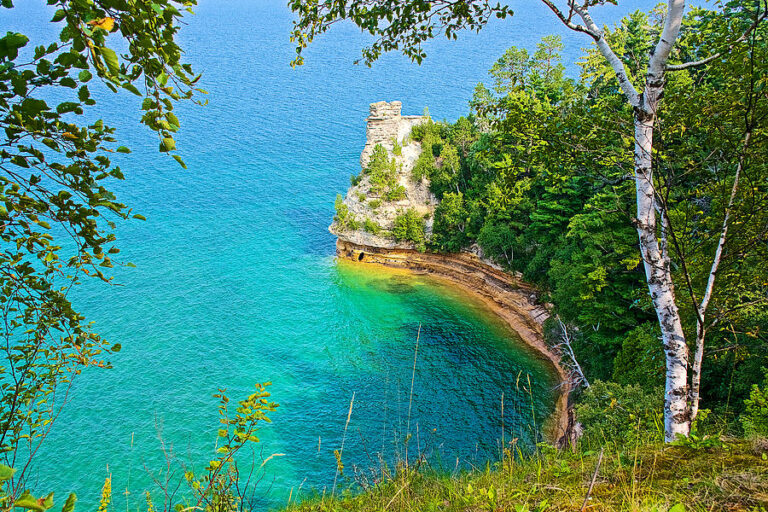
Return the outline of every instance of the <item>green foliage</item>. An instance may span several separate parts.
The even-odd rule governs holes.
[[[395,218],[392,232],[397,242],[409,242],[415,245],[418,250],[423,251],[425,248],[426,237],[425,239],[425,223],[423,218],[412,207],[404,212],[400,212]]]
[[[237,454],[246,447],[259,442],[257,432],[262,422],[272,422],[266,414],[276,410],[279,404],[269,401],[270,394],[266,389],[272,383],[256,384],[256,391],[243,400],[238,401],[234,413],[230,410],[229,399],[226,395],[226,390],[222,389],[214,397],[219,399],[219,427],[216,455],[201,474],[188,470],[184,476],[194,495],[193,501],[184,504],[185,509],[191,507],[209,512],[239,510],[242,503],[243,490],[239,486],[249,484],[241,481],[236,458]]]
[[[757,437],[768,438],[768,370],[764,369],[765,374],[762,385],[753,384],[749,397],[744,400],[745,410],[740,419],[745,435],[749,437]]]
[[[368,201],[368,205],[371,209],[375,210],[380,207],[382,203],[382,199],[374,199]]]
[[[173,0],[139,0],[128,2],[51,0],[47,3],[55,9],[51,22],[59,36],[53,40],[43,40],[12,31],[0,36],[0,129],[5,137],[0,148],[0,300],[4,307],[3,362],[0,371],[0,450],[6,462],[20,469],[6,488],[6,494],[30,503],[36,501],[47,508],[48,499],[20,498],[29,465],[21,462],[33,455],[49,432],[74,378],[88,367],[110,368],[109,357],[121,347],[102,338],[68,298],[69,290],[89,276],[109,283],[111,267],[131,264],[120,261],[114,231],[117,221],[144,218],[119,201],[110,188],[125,176],[114,160],[115,153],[131,153],[115,139],[115,131],[100,116],[110,111],[108,104],[98,106],[90,91],[97,80],[114,92],[125,90],[142,98],[140,122],[156,134],[161,152],[175,152],[174,134],[181,128],[173,107],[181,100],[196,101],[198,75],[183,60],[183,53],[176,40],[184,11],[190,12],[196,0],[180,3]],[[2,9],[14,8],[12,0],[3,0]],[[184,166],[179,155],[171,156]]]
[[[390,187],[388,191],[384,195],[384,200],[391,202],[398,201],[406,198],[406,190],[404,186],[399,184]]]
[[[418,182],[425,178],[429,178],[435,168],[435,159],[431,152],[432,151],[422,151],[412,169],[412,173],[411,177],[414,182]]]
[[[458,252],[467,244],[468,240],[465,230],[468,219],[468,213],[465,208],[463,196],[461,192],[450,192],[445,194],[435,210],[435,217],[433,229],[434,235],[432,239],[432,244],[440,250],[447,252]]]
[[[348,0],[315,4],[291,0],[289,6],[296,15],[291,36],[297,55],[292,64],[299,65],[304,63],[303,51],[316,37],[325,32],[338,20],[347,19],[372,36],[374,42],[363,50],[363,59],[368,66],[384,52],[398,50],[413,61],[420,63],[426,55],[421,42],[437,34],[443,34],[450,39],[455,39],[457,31],[463,29],[480,30],[490,19],[511,17],[512,11],[508,6],[482,1],[472,1],[459,5],[446,0],[439,0],[427,3],[416,0],[376,0],[372,2],[357,0]]]
[[[410,137],[414,140],[421,143],[423,150],[429,150],[432,148],[432,144],[443,139],[443,135],[447,128],[443,123],[434,122],[430,117],[427,120],[412,127]]]
[[[393,154],[397,156],[401,156],[402,154],[402,147],[403,147],[397,139],[396,138],[393,142]]]
[[[348,206],[345,204],[341,195],[338,193],[334,205],[336,213],[334,220],[342,230],[356,230],[360,228],[360,224],[354,215],[349,210]]]
[[[378,235],[382,232],[382,227],[374,221],[368,218],[366,218],[364,222],[364,230],[374,235]]]
[[[478,130],[472,122],[467,117],[460,117],[450,128],[448,137],[452,145],[456,147],[461,157],[466,159],[472,146],[478,140],[479,136]]]
[[[582,423],[584,430],[583,442],[587,446],[592,447],[610,444],[624,445],[634,443],[639,439],[645,442],[650,440],[663,441],[663,424],[662,420],[663,398],[660,388],[648,392],[638,385],[623,386],[612,382],[604,382],[598,380],[585,390],[575,407],[576,417]]]
[[[664,385],[665,361],[658,325],[652,322],[647,322],[628,332],[614,361],[613,368],[613,381],[623,385],[638,385],[646,389],[658,389]]]
[[[292,512],[334,512],[344,510],[359,512],[379,512],[386,509],[404,512],[457,512],[479,510],[519,512],[532,511],[579,511],[588,495],[588,510],[615,512],[630,510],[653,512],[679,512],[705,510],[762,510],[762,490],[768,482],[761,457],[756,456],[750,443],[728,440],[722,449],[694,449],[642,441],[625,446],[602,446],[603,450],[578,446],[573,449],[558,450],[542,443],[534,453],[526,454],[514,451],[514,441],[500,462],[485,468],[449,474],[424,467],[387,471],[377,485],[367,486],[358,492],[346,492],[334,498],[320,494],[293,503],[284,510]],[[594,486],[588,491],[596,473]]]
[[[384,201],[394,201],[399,200],[405,197],[405,189],[397,183],[397,164],[396,159],[390,158],[385,148],[381,145],[377,144],[374,149],[367,167],[364,172],[369,178],[371,187],[370,192],[381,197]]]

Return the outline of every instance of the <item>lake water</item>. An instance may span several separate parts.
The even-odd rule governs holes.
[[[138,102],[127,94],[99,93],[98,114],[118,127],[119,138],[135,152],[121,160],[128,179],[112,187],[148,221],[125,222],[117,229],[123,258],[138,267],[114,272],[121,287],[88,283],[75,293],[77,304],[110,340],[123,344],[111,371],[89,371],[76,381],[70,401],[36,460],[30,487],[38,491],[78,492],[81,511],[96,504],[105,476],[112,474],[116,507],[141,507],[145,488],[159,496],[146,469],[156,474],[164,468],[163,442],[179,458],[201,469],[213,453],[218,428],[215,391],[224,387],[234,399],[251,391],[254,382],[273,381],[272,394],[281,407],[271,415],[274,423],[262,431],[256,464],[276,453],[263,467],[258,494],[264,505],[279,506],[292,494],[331,487],[337,469],[333,452],[341,446],[351,398],[355,397],[344,446],[345,474],[338,487],[347,488],[354,473],[402,456],[410,424],[409,453],[422,452],[437,466],[451,471],[498,460],[501,435],[529,447],[553,408],[552,375],[495,317],[457,291],[422,277],[340,262],[334,258],[334,239],[327,231],[336,194],[345,192],[363,146],[369,102],[401,99],[405,114],[419,114],[427,105],[434,118],[454,120],[465,112],[475,85],[507,47],[514,44],[532,49],[544,34],[563,34],[569,73],[587,39],[564,31],[536,1],[512,3],[518,14],[510,21],[494,23],[479,34],[462,34],[458,42],[436,41],[427,46],[429,56],[420,68],[397,55],[384,56],[372,69],[353,65],[366,38],[351,26],[340,25],[308,50],[306,66],[291,70],[290,13],[280,1],[203,0],[180,35],[190,62],[205,75],[202,84],[210,93],[207,108],[181,107],[182,130],[177,142],[190,169],[185,171],[156,152],[157,142],[145,129],[137,129]],[[32,45],[54,38],[49,12],[36,0],[17,0],[14,10],[0,12],[0,31],[17,30],[32,36]],[[596,15],[601,22],[614,21],[631,10],[651,7],[650,1],[629,1]],[[504,434],[501,419],[501,395],[505,397]],[[419,348],[414,372],[414,352],[420,325]]]

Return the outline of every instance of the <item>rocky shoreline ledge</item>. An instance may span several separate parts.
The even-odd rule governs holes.
[[[337,238],[337,256],[362,264],[375,264],[422,273],[451,284],[479,299],[521,337],[524,343],[550,364],[558,379],[556,407],[545,428],[546,439],[561,447],[569,442],[573,428],[573,415],[569,406],[570,382],[567,373],[560,363],[560,357],[546,345],[543,333],[543,323],[550,316],[547,308],[539,303],[537,290],[477,254],[466,251],[454,254],[420,252],[411,244],[398,242],[384,235],[370,233],[363,229],[351,229],[337,220],[328,228]],[[358,184],[353,184],[343,201],[346,210],[362,218],[371,219],[389,229],[398,213],[406,206],[426,215],[427,220],[427,237],[431,231],[431,215],[434,211],[436,200],[428,190],[428,182],[413,183],[409,176],[420,150],[420,144],[409,140],[408,135],[413,126],[428,119],[422,116],[400,116],[401,102],[371,104],[371,114],[367,120],[367,141],[360,161],[364,170],[376,145],[382,145],[397,163],[397,180],[405,189],[405,197],[384,207],[370,208],[370,201],[381,202],[378,196],[373,195],[364,175]],[[393,152],[393,146],[402,146],[399,154]]]

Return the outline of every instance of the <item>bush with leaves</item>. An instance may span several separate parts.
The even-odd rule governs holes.
[[[583,392],[575,407],[576,419],[582,424],[584,431],[582,442],[591,447],[595,447],[610,443],[621,445],[639,440],[648,441],[663,440],[664,431],[662,418],[663,406],[663,397],[662,388],[649,391],[637,385],[623,386],[613,382],[605,382],[597,380]]]
[[[754,384],[753,385],[748,398],[744,400],[745,410],[740,417],[740,421],[746,437],[757,437],[768,438],[768,369],[763,368],[765,373],[762,385]]]
[[[410,208],[404,212],[400,212],[395,218],[392,232],[397,242],[408,242],[413,244],[420,251],[424,251],[426,239],[425,234],[425,222],[422,216],[413,208]]]
[[[109,187],[125,177],[123,171],[113,160],[114,154],[131,152],[115,140],[114,129],[101,119],[93,120],[99,114],[91,91],[94,84],[143,97],[141,123],[157,134],[160,152],[169,153],[175,150],[174,134],[181,124],[173,111],[175,102],[195,99],[197,79],[176,41],[182,15],[196,4],[195,0],[136,0],[132,2],[47,0],[54,10],[52,22],[60,34],[56,40],[44,40],[11,31],[0,37],[0,130],[5,135],[0,144],[0,295],[4,324],[0,378],[0,450],[7,466],[22,468],[3,483],[7,504],[23,498],[29,460],[48,433],[66,399],[74,377],[88,367],[109,368],[109,356],[121,348],[101,338],[68,298],[70,289],[89,276],[109,283],[109,270],[120,263],[113,231],[117,221],[142,217],[118,200]],[[0,11],[14,8],[13,0],[1,0]],[[183,166],[181,157],[172,155]]]
[[[338,193],[334,205],[336,213],[334,217],[334,220],[341,229],[355,230],[359,229],[360,225],[354,214],[349,211],[349,207],[345,204],[341,195]]]
[[[467,245],[469,239],[466,234],[466,226],[468,219],[468,213],[465,208],[463,194],[460,192],[450,192],[445,194],[435,210],[435,216],[432,243],[435,247],[442,251],[451,252],[458,252]]]
[[[365,231],[374,235],[378,235],[382,231],[382,227],[374,221],[368,218],[366,218],[364,222],[364,229]]]
[[[411,177],[414,182],[418,182],[426,178],[429,178],[435,167],[435,158],[430,151],[422,151],[412,169],[411,173]]]
[[[663,349],[660,340],[660,335],[657,324],[651,322],[646,322],[628,332],[622,343],[621,349],[614,360],[613,367],[613,381],[623,385],[637,384],[646,389],[661,388],[664,384],[664,377],[665,369]]]
[[[240,472],[237,461],[237,454],[247,446],[259,442],[257,432],[262,422],[272,422],[266,414],[276,410],[279,405],[269,400],[270,394],[266,389],[271,383],[258,383],[256,387],[256,391],[238,402],[233,415],[225,389],[213,396],[219,399],[219,421],[221,426],[218,431],[217,455],[209,463],[202,475],[188,469],[185,473],[185,479],[193,491],[194,498],[181,505],[182,510],[192,509],[210,512],[245,510],[252,509],[252,504],[246,503],[252,490],[247,488],[249,482],[240,480]]]
[[[374,148],[370,158],[369,163],[364,172],[368,176],[371,187],[370,190],[372,194],[382,197],[386,201],[396,200],[400,198],[399,186],[397,182],[397,163],[395,158],[390,158],[386,149],[378,143]],[[393,197],[397,199],[389,199]],[[404,189],[402,193],[404,196]]]

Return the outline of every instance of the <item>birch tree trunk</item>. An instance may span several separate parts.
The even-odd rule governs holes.
[[[716,275],[721,261],[730,222],[730,215],[735,202],[745,158],[752,134],[752,128],[748,125],[742,146],[742,152],[740,153],[728,203],[726,207],[720,236],[709,274],[703,298],[697,309],[697,327],[694,359],[692,368],[691,389],[691,421],[695,420],[699,409],[701,373],[707,327],[705,322],[708,306],[713,292]]]
[[[642,107],[651,107],[653,113],[657,103],[643,101],[643,105],[635,109],[635,174],[637,213],[636,228],[650,295],[659,323],[666,360],[665,398],[664,417],[666,442],[673,441],[679,435],[688,436],[690,428],[690,418],[688,404],[688,362],[689,354],[675,297],[670,261],[667,253],[661,250],[657,234],[656,203],[652,164],[652,145],[655,116]],[[647,95],[649,83],[645,85],[644,100],[659,96],[655,94]]]
[[[679,435],[688,436],[690,429],[690,414],[688,390],[688,375],[689,353],[676,300],[670,261],[668,253],[662,250],[657,232],[656,208],[657,204],[653,175],[653,137],[657,108],[664,92],[666,66],[674,44],[678,37],[686,0],[668,0],[667,11],[661,35],[651,55],[642,93],[637,92],[623,64],[606,40],[604,34],[591,17],[587,4],[578,5],[575,0],[569,0],[568,5],[571,12],[577,14],[583,22],[583,26],[574,24],[571,15],[567,15],[555,7],[552,0],[543,0],[569,28],[587,33],[594,38],[597,47],[616,74],[621,89],[634,111],[634,133],[635,139],[634,164],[637,210],[636,227],[650,295],[659,322],[666,359],[666,378],[664,416],[666,442],[674,441]]]

